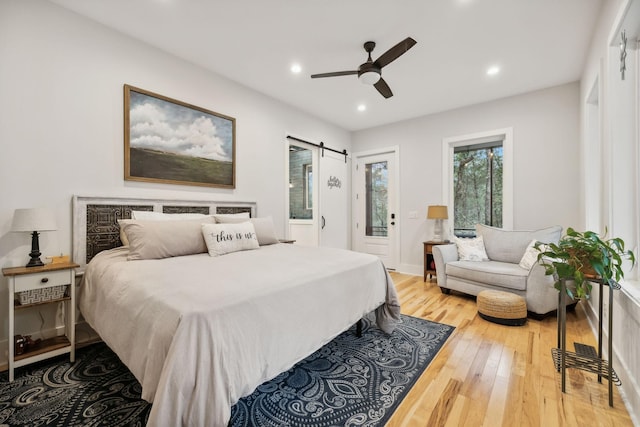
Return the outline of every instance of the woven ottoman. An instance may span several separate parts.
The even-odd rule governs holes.
[[[477,304],[478,314],[484,319],[495,323],[512,326],[520,326],[526,323],[527,317],[527,308],[525,299],[518,295],[512,293],[493,290],[483,290],[477,296]]]

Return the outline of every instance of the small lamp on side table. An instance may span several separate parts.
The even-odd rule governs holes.
[[[55,231],[57,228],[55,216],[51,210],[46,208],[31,208],[27,209],[15,209],[12,224],[11,231],[16,232],[32,232],[32,248],[30,254],[31,259],[25,267],[35,267],[44,265],[40,258],[41,253],[39,249],[39,232],[46,231]]]
[[[433,241],[439,242],[443,241],[443,220],[448,218],[448,211],[447,206],[441,205],[429,205],[427,213],[427,219],[434,219],[435,221],[434,234]]]

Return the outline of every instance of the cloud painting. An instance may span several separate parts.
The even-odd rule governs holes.
[[[128,116],[128,147],[130,158],[129,172],[126,179],[176,181],[188,184],[218,186],[233,186],[234,174],[234,136],[235,120],[221,115],[131,87],[125,85],[126,98],[129,102],[125,112]]]

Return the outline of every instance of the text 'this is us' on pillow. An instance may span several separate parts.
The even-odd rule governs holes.
[[[258,249],[259,245],[254,226],[251,222],[240,222],[242,223],[210,224],[202,224],[201,228],[203,237],[207,247],[209,255],[214,257],[238,251]]]

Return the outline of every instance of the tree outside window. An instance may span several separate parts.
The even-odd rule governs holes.
[[[365,195],[366,199],[365,203],[366,209],[366,236],[370,236],[387,237],[388,232],[387,225],[388,185],[388,172],[387,161],[371,163],[365,165],[365,170],[366,190]]]
[[[454,148],[454,235],[461,237],[475,236],[475,225],[479,223],[502,228],[502,214],[503,152],[502,141]]]

